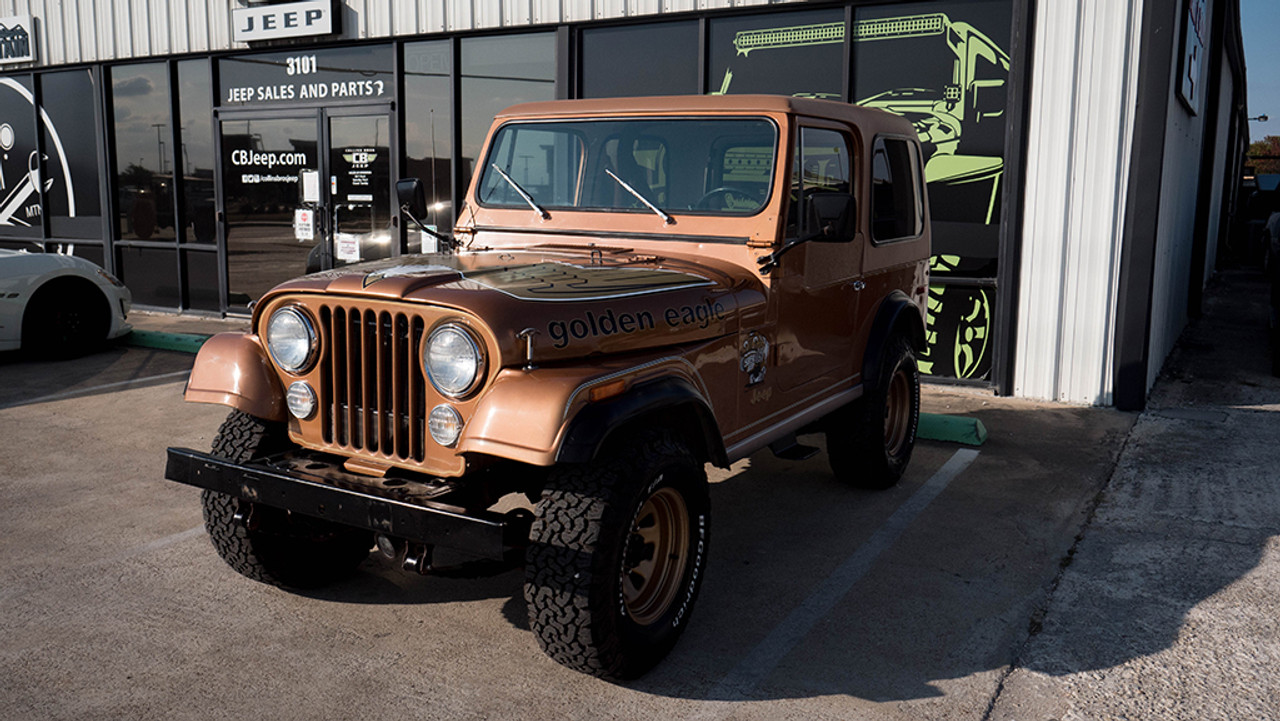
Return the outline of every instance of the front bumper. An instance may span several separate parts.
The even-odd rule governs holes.
[[[170,480],[246,499],[254,502],[427,545],[455,549],[478,557],[501,560],[507,551],[526,544],[529,521],[520,515],[468,510],[445,502],[457,489],[454,481],[393,476],[376,478],[348,473],[329,456],[307,451],[294,451],[247,463],[235,463],[190,449],[168,448],[165,477]]]

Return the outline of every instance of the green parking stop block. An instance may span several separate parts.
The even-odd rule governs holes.
[[[131,346],[190,353],[196,353],[210,336],[201,334],[173,333],[139,330],[133,330],[124,340]]]
[[[921,413],[917,433],[917,438],[942,441],[974,446],[982,445],[987,438],[988,433],[983,423],[977,418],[929,413]]]

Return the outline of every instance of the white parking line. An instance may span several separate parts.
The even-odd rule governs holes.
[[[892,545],[923,510],[945,489],[947,485],[977,458],[979,451],[961,448],[938,471],[889,517],[883,525],[833,572],[729,673],[709,692],[708,697],[725,703],[750,699],[754,690],[835,606],[870,569],[878,556]],[[721,718],[732,712],[732,706],[716,703],[697,718]]]
[[[126,551],[111,560],[119,560],[137,555],[148,553],[205,533],[205,526],[202,524],[193,528],[166,536]]]
[[[132,379],[82,388],[73,389],[63,392],[1,405],[0,410],[58,400],[95,393],[99,391],[153,381],[186,376],[190,375],[190,370],[184,370],[158,375]]]

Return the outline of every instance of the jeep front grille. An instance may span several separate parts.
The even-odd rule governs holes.
[[[321,363],[320,399],[322,432],[325,443],[390,460],[421,462],[425,458],[426,382],[422,369],[420,354],[426,323],[418,314],[356,308],[325,304],[319,312],[328,350]]]

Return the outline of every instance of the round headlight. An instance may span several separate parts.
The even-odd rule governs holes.
[[[291,307],[286,307],[274,312],[267,325],[267,344],[270,354],[277,364],[285,370],[294,373],[306,370],[316,355],[317,344],[318,340],[311,322],[299,309]]]
[[[461,417],[455,409],[447,405],[442,404],[435,407],[429,415],[428,424],[429,431],[433,439],[439,444],[446,447],[452,447],[457,441],[460,436],[463,425]]]
[[[437,390],[448,397],[459,397],[472,390],[483,373],[484,359],[479,345],[472,335],[460,326],[453,324],[446,324],[433,331],[428,340],[425,356],[425,368],[429,378]]]

